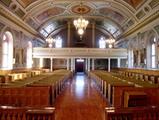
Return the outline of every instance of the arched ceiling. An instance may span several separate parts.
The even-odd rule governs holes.
[[[117,38],[120,36],[135,24],[136,24],[142,19],[146,16],[147,12],[151,10],[150,8],[154,8],[152,7],[155,6],[153,2],[157,0],[82,0],[82,6],[83,16],[91,22],[95,22],[97,26],[103,30],[105,30],[110,33],[113,37]],[[42,35],[46,37],[56,30],[62,26],[66,26],[67,22],[69,21],[73,21],[73,19],[78,18],[79,14],[79,11],[82,9],[78,6],[80,5],[80,1],[70,0],[0,0],[0,3],[7,7],[10,10],[37,31]],[[144,12],[143,10],[144,7]]]

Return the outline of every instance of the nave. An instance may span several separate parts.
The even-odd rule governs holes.
[[[67,87],[58,97],[55,103],[56,112],[55,113],[55,120],[104,120],[104,110],[107,104],[105,99],[103,99],[101,95],[99,93],[95,88],[95,87],[89,78],[83,73],[78,73],[73,77],[72,81],[68,82]]]

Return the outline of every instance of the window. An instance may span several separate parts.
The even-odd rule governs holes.
[[[152,43],[151,50],[151,54],[152,66],[150,67],[155,68],[156,68],[156,47],[155,46],[156,38],[154,38],[154,42]]]
[[[99,48],[106,48],[106,44],[105,39],[104,37],[101,37],[99,41]]]
[[[13,67],[13,37],[11,32],[7,31],[8,32],[5,32],[3,36],[2,47],[2,69],[11,70]]]
[[[49,36],[48,35],[48,33],[43,29],[39,31],[41,32],[40,33],[45,37]]]
[[[62,41],[61,37],[58,36],[56,39],[55,44],[55,48],[62,48]]]

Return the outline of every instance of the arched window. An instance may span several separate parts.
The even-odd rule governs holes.
[[[55,48],[62,48],[62,41],[61,37],[58,36],[56,39],[55,44]]]
[[[151,66],[152,68],[156,68],[156,47],[155,42],[156,44],[156,39],[155,37],[151,46],[151,62],[152,60],[151,64],[152,62]]]
[[[28,42],[27,53],[27,68],[32,68],[32,61],[33,63],[32,58],[32,42],[30,41]]]
[[[6,31],[3,36],[2,47],[2,69],[9,70],[13,69],[13,37],[11,32],[7,31]]]
[[[104,37],[101,37],[99,41],[99,48],[106,48],[106,43]]]

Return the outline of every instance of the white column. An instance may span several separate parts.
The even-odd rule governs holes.
[[[139,49],[138,54],[137,58],[138,56],[137,61],[137,66],[140,67],[141,67],[141,51]]]
[[[133,56],[133,50],[128,50],[128,68],[133,68],[134,65],[133,64],[134,60],[133,62],[134,57],[133,59],[134,54]]]
[[[96,69],[95,68],[94,59],[92,59],[92,70]]]
[[[110,72],[110,58],[108,58],[108,72]]]
[[[50,70],[52,73],[53,69],[53,58],[50,58],[50,64],[51,62],[50,66]]]
[[[122,59],[118,58],[117,61],[117,67],[120,68],[120,60]]]
[[[88,73],[90,70],[90,58],[88,58]]]
[[[43,66],[43,58],[40,58],[39,63],[39,68],[42,68]]]
[[[67,70],[70,70],[70,59],[68,57],[67,62]]]
[[[85,64],[85,71],[89,70],[88,69],[88,64],[87,59],[86,57]]]
[[[71,70],[73,73],[73,58],[71,58]]]
[[[146,61],[147,69],[150,69],[151,67],[152,62],[151,57],[151,45],[149,43],[147,46],[147,52],[145,53],[147,53],[146,57]]]

